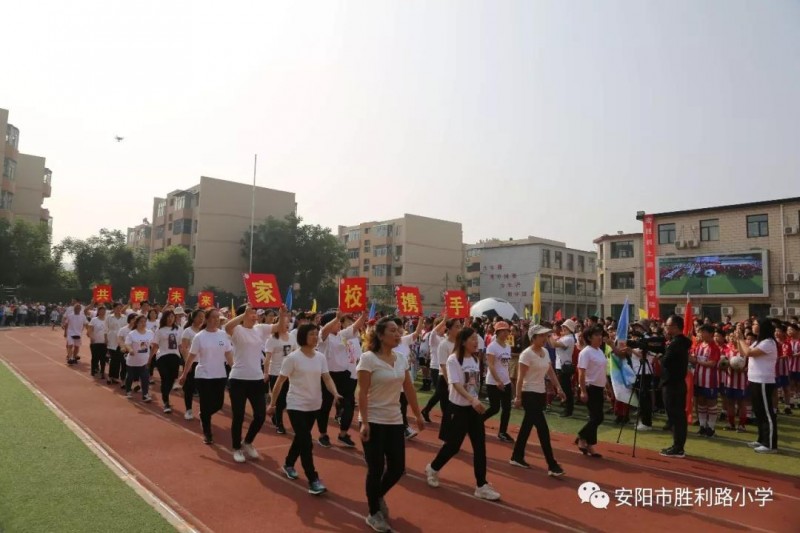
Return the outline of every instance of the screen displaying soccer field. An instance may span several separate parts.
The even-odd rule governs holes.
[[[678,257],[668,256],[658,258],[658,291],[660,296],[700,295],[719,296],[768,296],[768,268],[766,251],[744,253]]]

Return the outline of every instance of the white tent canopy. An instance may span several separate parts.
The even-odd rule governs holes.
[[[491,297],[482,300],[474,304],[471,308],[470,315],[474,317],[483,316],[487,316],[491,317],[498,316],[506,320],[515,320],[519,318],[514,307],[507,301],[499,298]]]

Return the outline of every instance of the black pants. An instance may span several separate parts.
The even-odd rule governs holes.
[[[131,366],[127,367],[127,371],[125,383],[125,389],[127,393],[131,393],[131,387],[133,382],[139,380],[141,387],[143,396],[149,396],[149,381],[150,377],[147,365],[142,366]]]
[[[109,366],[108,377],[111,379],[125,380],[127,372],[127,367],[124,356],[119,346],[117,349],[108,349],[109,359]]]
[[[330,375],[334,382],[338,392],[342,396],[341,405],[340,432],[345,433],[350,429],[354,415],[355,401],[354,395],[357,381],[352,378],[349,371],[344,371],[340,372],[330,372]],[[327,389],[323,382],[322,389],[322,406],[318,413],[317,423],[320,434],[327,434],[328,422],[332,405],[334,400],[333,396]]]
[[[775,412],[773,409],[772,400],[776,385],[773,384],[750,382],[750,396],[754,415],[756,419],[758,427],[758,441],[764,446],[771,449],[777,449],[778,435],[777,422]]]
[[[194,362],[192,366],[187,375],[186,379],[182,388],[184,396],[185,409],[188,410],[192,409],[193,396],[196,389],[195,378],[194,374],[198,363]]]
[[[588,445],[593,445],[597,443],[597,429],[604,420],[603,404],[604,400],[604,387],[600,387],[588,384],[587,389],[588,401],[587,405],[589,413],[589,420],[581,429],[578,434],[580,438],[586,441]]]
[[[408,401],[406,396],[404,392],[401,392],[400,397],[400,404],[401,412],[403,423],[404,428],[409,426],[407,415],[408,405]]]
[[[91,374],[94,375],[99,372],[102,375],[105,371],[107,349],[107,345],[104,343],[90,343],[91,363]]]
[[[404,426],[400,425],[390,425],[369,423],[370,435],[369,441],[363,443],[365,458],[367,463],[366,490],[370,516],[376,513],[380,510],[379,502],[400,479],[405,471],[405,449]]]
[[[194,382],[199,394],[200,412],[200,418],[204,435],[208,436],[212,436],[211,416],[221,409],[224,403],[224,395],[227,378],[215,378],[211,379],[203,378],[195,378]]]
[[[487,385],[486,387],[490,403],[490,406],[483,415],[484,421],[490,418],[502,410],[499,433],[502,434],[507,432],[509,422],[511,414],[512,392],[512,384],[507,384],[502,391],[495,385]]]
[[[486,474],[487,468],[486,461],[485,432],[483,418],[473,407],[452,404],[448,406],[445,437],[445,443],[431,464],[432,468],[438,472],[446,465],[448,461],[458,453],[465,438],[468,434],[473,450],[473,466],[477,486],[480,487],[486,484]]]
[[[293,467],[299,457],[305,474],[309,482],[315,481],[319,478],[314,466],[312,449],[313,445],[311,434],[311,430],[319,415],[319,411],[307,411],[287,410],[288,415],[294,432],[294,437],[285,461],[285,465]]]
[[[432,382],[434,386],[434,392],[427,403],[423,410],[428,412],[439,402],[441,398],[440,391],[438,386],[439,380],[439,370],[432,367],[431,366],[430,371],[431,382]],[[445,398],[447,397],[445,394]]]
[[[514,448],[512,458],[517,459],[524,459],[525,453],[525,448],[532,429],[535,425],[537,432],[539,441],[545,458],[549,467],[557,466],[552,449],[550,438],[549,428],[545,417],[546,401],[546,393],[526,392],[522,392],[522,404],[524,411],[524,416],[522,421]]]
[[[235,450],[241,448],[242,428],[245,414],[246,402],[250,403],[253,413],[253,417],[245,437],[245,444],[251,444],[262,427],[266,419],[266,384],[263,379],[251,380],[229,379],[229,394],[231,403],[232,415],[231,433],[232,437],[232,446]]]
[[[287,379],[284,384],[276,401],[276,406],[275,414],[273,418],[273,424],[278,428],[284,428],[283,417],[284,411],[286,408],[286,402],[289,386],[290,385],[288,379]],[[274,387],[279,376],[269,375],[269,381],[270,389],[274,395]]]
[[[652,426],[652,398],[651,394],[652,384],[652,375],[646,374],[640,374],[637,378],[635,386],[638,390],[639,410],[639,418],[642,423],[647,426]]]
[[[162,398],[164,405],[169,405],[169,396],[174,384],[177,379],[181,360],[178,354],[170,353],[172,354],[164,354],[155,361],[158,372],[160,376],[161,386],[160,386]]]
[[[664,385],[664,395],[665,407],[668,417],[668,423],[672,426],[673,432],[673,448],[678,451],[683,451],[687,436],[688,424],[686,414],[686,395],[687,393],[685,380],[681,379],[678,383]]]
[[[574,408],[574,391],[572,385],[572,378],[574,374],[574,368],[572,364],[563,364],[561,369],[558,372],[559,383],[566,397],[566,400],[564,404],[564,414],[570,416],[572,415]]]

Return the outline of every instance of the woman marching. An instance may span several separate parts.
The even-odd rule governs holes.
[[[146,327],[146,316],[138,315],[133,322],[133,328],[127,335],[125,342],[128,354],[127,359],[127,372],[125,384],[126,395],[128,399],[132,399],[131,386],[134,380],[139,380],[141,387],[144,402],[151,402],[152,398],[149,394],[150,378],[148,368],[148,362],[154,351],[153,347],[154,333]]]
[[[485,433],[483,415],[485,408],[478,398],[480,379],[480,366],[474,355],[478,348],[478,335],[472,328],[464,328],[457,333],[454,351],[446,360],[447,379],[449,384],[448,404],[442,437],[445,443],[433,461],[425,469],[428,485],[435,488],[439,486],[439,473],[449,460],[457,454],[460,449],[464,439],[468,434],[473,450],[473,464],[477,487],[474,494],[477,498],[489,500],[500,500],[500,495],[486,480],[487,465],[486,460]]]
[[[294,480],[298,478],[294,465],[299,457],[309,484],[309,493],[313,495],[323,494],[327,490],[320,480],[313,461],[311,429],[322,406],[322,381],[337,403],[342,399],[329,373],[325,355],[316,350],[319,338],[319,328],[313,324],[305,324],[298,328],[297,341],[300,348],[287,356],[283,362],[279,377],[275,384],[267,414],[274,415],[276,410],[276,403],[285,382],[289,381],[287,397],[287,412],[295,434],[282,470],[289,479]]]
[[[410,373],[408,357],[394,350],[402,343],[402,330],[391,317],[379,319],[368,342],[368,351],[362,355],[357,368],[359,394],[358,405],[362,424],[360,430],[367,466],[366,488],[369,510],[366,522],[375,531],[384,532],[391,531],[387,521],[389,516],[388,509],[384,499],[389,490],[398,482],[405,470],[405,426],[401,412],[401,394],[404,394],[416,417],[418,430],[422,430],[424,425]]]
[[[172,412],[169,397],[172,388],[178,377],[181,360],[179,349],[179,343],[183,333],[177,322],[177,318],[171,309],[163,312],[154,340],[154,346],[157,350],[155,357],[155,364],[160,376],[163,411],[166,415]]]
[[[281,367],[284,360],[289,354],[297,350],[296,335],[291,335],[288,330],[290,317],[284,314],[274,328],[272,336],[266,341],[264,367],[264,381],[268,382],[273,395],[275,394],[275,386],[280,374]],[[278,434],[286,434],[284,423],[284,411],[286,407],[286,398],[289,387],[283,387],[277,398],[275,415],[271,418]]]
[[[603,342],[603,329],[599,326],[594,326],[587,329],[582,335],[587,346],[581,350],[578,360],[578,374],[581,393],[581,401],[587,404],[589,415],[589,420],[578,433],[575,443],[583,454],[598,458],[603,456],[595,452],[593,447],[597,442],[597,429],[604,419],[603,408],[607,361],[604,352],[601,347]]]
[[[565,395],[559,384],[558,379],[551,364],[548,352],[544,347],[551,329],[536,324],[529,329],[530,346],[522,352],[519,359],[514,406],[518,408],[522,407],[525,413],[510,462],[511,465],[526,468],[531,466],[524,460],[525,449],[532,427],[536,427],[540,445],[548,466],[548,475],[556,477],[564,475],[564,471],[556,461],[552,449],[548,425],[544,414],[547,402],[545,380],[549,379],[554,385],[561,400],[565,401]]]
[[[233,347],[226,333],[219,329],[220,314],[218,309],[210,309],[206,316],[206,326],[204,330],[197,333],[192,341],[189,355],[182,375],[179,381],[181,385],[185,384],[193,362],[198,361],[195,370],[195,386],[198,390],[200,403],[200,415],[205,444],[209,445],[213,444],[211,416],[223,407],[226,381],[225,363],[233,364]]]
[[[102,305],[98,307],[96,316],[92,318],[87,327],[87,333],[90,339],[91,365],[91,375],[95,376],[99,379],[104,379],[105,370],[108,347],[108,328],[106,322],[106,307]]]
[[[184,420],[190,420],[194,419],[192,406],[195,389],[195,374],[196,362],[191,365],[185,364],[188,359],[192,341],[197,334],[202,330],[205,320],[205,311],[201,309],[197,309],[191,313],[188,323],[190,325],[182,331],[181,340],[180,352],[184,367],[184,373],[185,379],[182,383],[182,388],[184,397],[185,409]]]

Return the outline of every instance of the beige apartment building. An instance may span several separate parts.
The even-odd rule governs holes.
[[[730,314],[736,321],[752,316],[769,316],[781,318],[800,315],[800,197],[652,214],[657,259],[656,270],[657,291],[662,319],[675,311],[683,312],[687,292],[691,294],[695,313],[716,320]],[[636,219],[644,220],[646,213],[639,212]]]
[[[441,311],[444,289],[463,289],[462,269],[463,265],[462,228],[460,223],[441,220],[410,214],[406,214],[400,218],[376,222],[365,222],[351,226],[339,226],[338,234],[346,249],[349,260],[347,277],[367,277],[371,297],[386,305],[394,305],[394,289],[402,284],[419,287],[426,313]]]
[[[610,316],[618,320],[624,306],[627,297],[631,320],[636,320],[638,316],[638,309],[646,308],[644,284],[643,233],[624,233],[620,231],[613,235],[604,235],[594,240],[598,259],[598,284],[600,296],[600,316],[605,317]]]
[[[144,250],[149,255],[151,246],[152,224],[145,218],[142,223],[134,227],[129,227],[127,230],[127,245],[132,248],[139,250]]]
[[[193,293],[210,286],[237,294],[244,291],[241,273],[249,271],[248,259],[242,256],[242,240],[251,223],[251,201],[255,193],[255,224],[260,224],[269,217],[282,218],[297,211],[294,193],[256,186],[254,193],[252,185],[206,177],[201,177],[199,184],[184,190],[175,190],[153,200],[152,226],[149,244],[150,257],[172,245],[184,246],[190,253],[195,267],[189,290]],[[145,233],[146,224],[142,224],[128,234],[130,245],[135,246],[139,241],[135,230],[139,228]]]
[[[2,176],[0,180],[0,218],[5,218],[9,220],[22,219],[32,223],[45,223],[52,226],[49,210],[43,207],[43,201],[51,196],[51,187],[52,173],[46,166],[44,157],[20,153],[18,148],[20,135],[19,129],[8,122],[9,110],[0,109],[0,127],[5,133],[5,141],[0,148],[0,161],[2,161]]]

